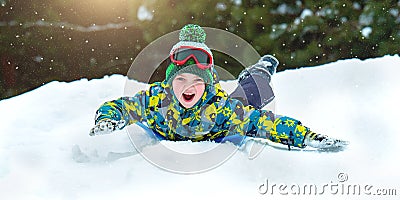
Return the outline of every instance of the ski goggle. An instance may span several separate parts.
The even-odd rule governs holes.
[[[175,64],[179,65],[183,65],[191,58],[193,58],[199,68],[204,70],[212,67],[213,59],[212,61],[212,56],[205,50],[201,48],[189,46],[182,46],[172,51],[170,57],[171,61]]]

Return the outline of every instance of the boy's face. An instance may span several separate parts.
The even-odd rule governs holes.
[[[178,99],[181,104],[186,108],[190,108],[196,104],[200,99],[202,96],[205,90],[205,84],[203,80],[199,76],[192,74],[188,73],[184,73],[178,75],[173,79],[172,84],[173,91],[175,95]]]

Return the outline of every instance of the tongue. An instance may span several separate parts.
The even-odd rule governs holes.
[[[194,94],[188,94],[190,95],[186,94],[183,94],[183,96],[186,101],[190,101],[194,98]]]

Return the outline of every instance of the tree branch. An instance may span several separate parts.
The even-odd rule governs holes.
[[[133,22],[115,23],[110,23],[103,25],[94,25],[86,27],[81,25],[73,24],[66,22],[48,22],[40,20],[39,20],[35,22],[23,22],[25,23],[14,21],[7,22],[3,21],[0,21],[0,27],[13,26],[19,26],[23,28],[38,27],[52,27],[64,29],[68,29],[83,32],[91,32],[108,30],[113,29],[119,29],[131,27],[135,25]]]

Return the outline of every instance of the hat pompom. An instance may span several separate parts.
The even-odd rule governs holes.
[[[199,26],[194,24],[187,24],[189,25],[185,25],[181,30],[179,34],[179,40],[181,41],[196,42],[200,43],[204,43],[206,38],[206,34],[204,30]]]

